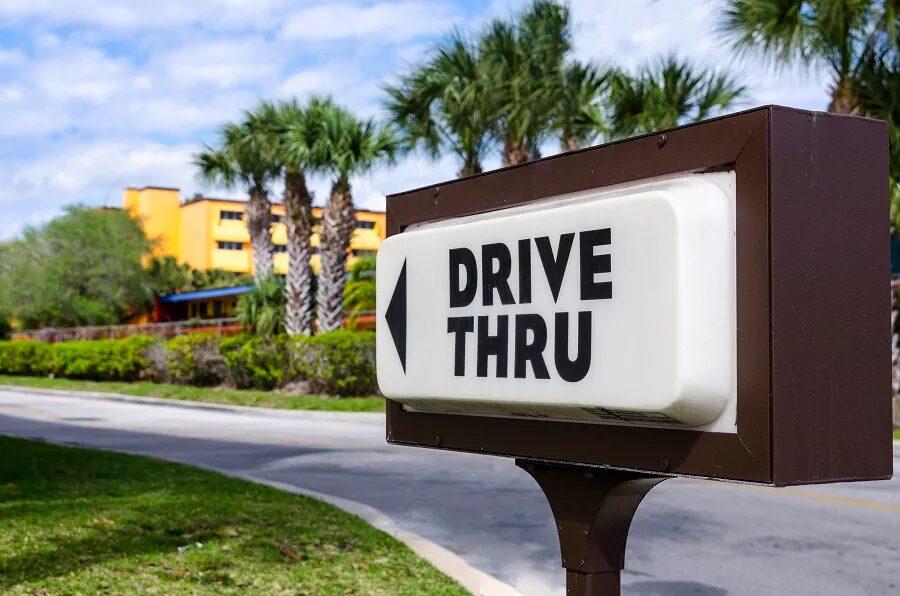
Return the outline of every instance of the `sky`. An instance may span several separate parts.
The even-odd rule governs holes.
[[[183,194],[238,197],[241,193],[200,184],[190,158],[206,142],[214,142],[218,125],[237,118],[260,100],[327,94],[364,116],[381,117],[382,86],[423,60],[431,46],[454,28],[473,33],[493,17],[511,15],[527,4],[524,0],[158,0],[2,0],[0,10],[0,240],[13,237],[25,227],[49,220],[68,204],[120,206],[122,189],[127,186],[179,187]],[[774,73],[757,59],[733,57],[715,29],[720,2],[709,0],[570,0],[574,30],[574,57],[633,69],[671,51],[700,65],[727,69],[749,86],[749,99],[741,107],[775,103],[810,109],[826,108],[828,77],[820,68]],[[458,167],[451,157],[435,161],[413,154],[391,168],[381,167],[353,182],[357,207],[383,210],[385,194],[451,179]],[[327,180],[317,179],[313,185],[319,205],[327,198]],[[499,167],[496,157],[485,165]]]

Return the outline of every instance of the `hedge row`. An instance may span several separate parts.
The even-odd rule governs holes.
[[[241,388],[272,389],[290,384],[305,392],[344,396],[373,394],[377,392],[374,333],[341,330],[309,337],[259,337],[244,335],[222,338],[209,334],[191,334],[165,341],[141,335],[123,339],[68,342],[54,344],[32,341],[0,341],[0,374],[48,376],[105,381],[128,381],[145,380],[190,385],[209,386],[228,384]]]

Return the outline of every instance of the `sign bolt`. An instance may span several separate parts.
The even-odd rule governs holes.
[[[658,148],[661,148],[665,145],[667,141],[667,135],[663,134],[657,136],[657,144]]]

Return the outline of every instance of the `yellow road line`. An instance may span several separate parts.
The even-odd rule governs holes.
[[[815,492],[791,489],[732,483],[717,482],[716,485],[734,488],[748,489],[767,492],[781,496],[788,496],[862,508],[896,513],[900,513],[900,506],[862,499],[836,496]],[[687,482],[708,484],[712,481],[684,478],[679,480]]]

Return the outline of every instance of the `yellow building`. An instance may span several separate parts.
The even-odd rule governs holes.
[[[242,273],[252,273],[252,258],[245,216],[246,201],[209,198],[197,195],[182,202],[179,189],[158,187],[128,188],[123,191],[123,207],[142,222],[145,231],[149,238],[156,240],[155,256],[171,256],[197,270],[218,269]],[[356,257],[374,255],[385,238],[385,213],[375,211],[357,210],[357,226],[351,241],[351,262]],[[286,239],[283,204],[274,204],[272,208],[273,219],[272,236],[275,252],[273,256],[276,273],[286,274],[287,268]],[[313,254],[311,261],[314,271],[318,272],[319,262],[318,249],[319,243],[318,226],[323,210],[314,207],[314,234],[312,238]]]

